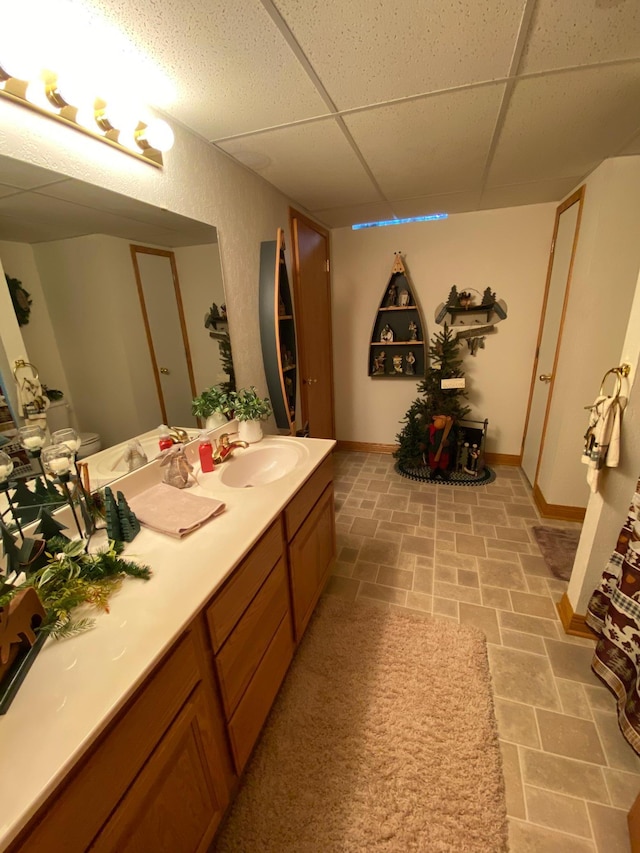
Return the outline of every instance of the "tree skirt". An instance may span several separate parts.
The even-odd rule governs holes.
[[[427,482],[441,485],[460,486],[473,486],[486,485],[494,481],[496,477],[495,471],[486,466],[481,474],[476,477],[470,475],[463,472],[448,472],[450,476],[446,479],[440,476],[433,476],[435,472],[426,465],[422,464],[415,464],[398,461],[395,466],[396,472],[409,479],[416,481]]]
[[[215,847],[218,853],[356,853],[402,853],[413,851],[440,853],[503,853],[507,848],[506,804],[485,637],[475,628],[325,597],[320,602],[288,674]]]

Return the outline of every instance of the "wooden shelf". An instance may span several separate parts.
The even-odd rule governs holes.
[[[378,310],[381,312],[385,311],[409,311],[411,310],[416,311],[418,310],[416,305],[410,305],[408,306],[400,306],[382,307]]]
[[[291,434],[295,433],[295,419],[297,384],[293,372],[297,368],[295,363],[285,367],[283,361],[289,361],[296,356],[295,322],[285,259],[284,232],[278,228],[276,240],[261,242],[259,288],[261,341],[264,367],[275,420],[279,430],[286,430]],[[280,306],[284,314],[277,313]]]
[[[426,332],[424,321],[412,286],[399,253],[394,253],[395,257],[390,277],[375,317],[371,335],[368,359],[368,375],[379,377],[401,377],[419,379],[424,377],[427,363]],[[393,340],[381,340],[381,335],[391,335]],[[401,368],[401,373],[394,370],[395,366]],[[415,341],[406,339],[415,335]]]

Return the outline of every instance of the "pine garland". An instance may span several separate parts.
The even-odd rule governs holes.
[[[30,586],[35,587],[46,611],[46,617],[40,629],[58,639],[75,635],[91,628],[95,620],[85,618],[73,620],[73,610],[82,605],[88,605],[100,611],[109,612],[109,600],[112,594],[118,590],[127,576],[148,580],[151,576],[150,568],[120,557],[125,546],[122,542],[111,540],[108,547],[94,554],[85,554],[84,549],[85,543],[81,540],[70,541],[62,536],[54,536],[47,541],[47,565],[31,574],[21,586],[4,587],[0,596],[0,606],[6,605],[20,590]]]

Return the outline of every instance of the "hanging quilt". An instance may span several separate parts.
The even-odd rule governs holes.
[[[603,573],[600,584],[593,594],[589,603],[586,622],[600,637],[595,649],[592,667],[616,696],[620,727],[625,737],[636,752],[640,753],[640,483],[639,479],[624,525],[621,530],[616,546]]]

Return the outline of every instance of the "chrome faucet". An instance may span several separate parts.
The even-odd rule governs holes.
[[[219,437],[213,457],[214,464],[219,464],[225,461],[231,457],[234,449],[239,448],[246,448],[249,446],[247,442],[238,440],[231,442],[230,439],[229,434],[223,432]]]

